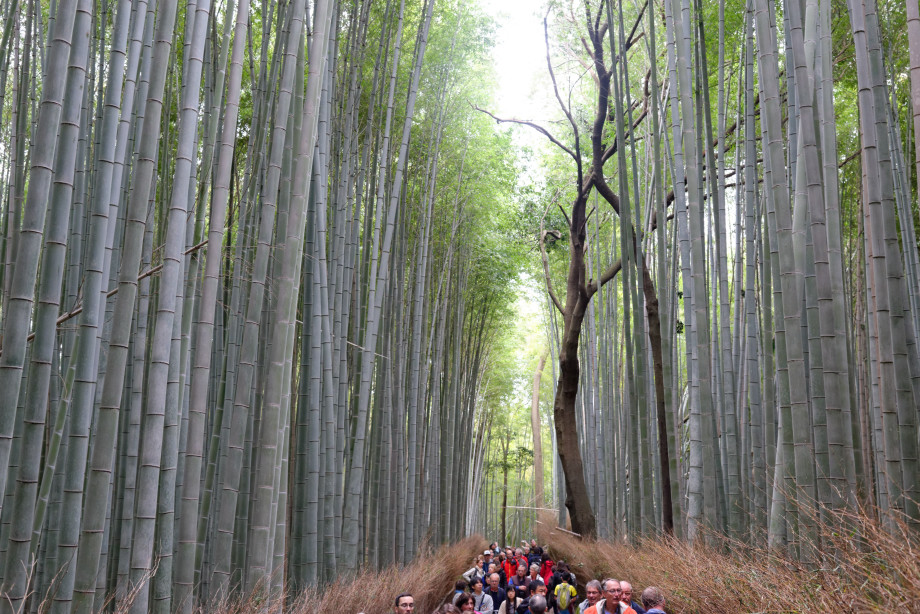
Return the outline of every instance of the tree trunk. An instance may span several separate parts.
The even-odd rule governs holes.
[[[580,375],[578,349],[582,323],[587,302],[580,301],[573,306],[572,314],[564,317],[563,333],[560,348],[559,366],[560,370],[554,402],[554,421],[558,444],[558,450],[566,485],[565,504],[570,514],[572,530],[587,539],[596,535],[596,519],[589,499],[582,458],[580,454],[576,424],[576,400]],[[576,286],[577,275],[573,275],[579,265],[583,273],[583,260],[574,256],[584,254],[572,243],[572,258],[569,271],[570,286]],[[569,292],[577,295],[578,288]]]

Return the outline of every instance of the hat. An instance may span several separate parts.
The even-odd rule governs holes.
[[[490,550],[485,550],[483,553],[483,555],[487,555],[490,556],[492,555],[492,551]]]

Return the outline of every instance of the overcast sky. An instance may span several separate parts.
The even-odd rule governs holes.
[[[498,42],[494,51],[496,69],[500,86],[497,95],[496,116],[536,119],[545,114],[544,107],[547,100],[545,92],[535,91],[535,77],[540,78],[545,71],[545,48],[542,19],[543,3],[532,0],[480,0],[485,11],[496,18],[499,24]]]

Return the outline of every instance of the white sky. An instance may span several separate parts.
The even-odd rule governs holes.
[[[551,98],[538,84],[546,73],[545,46],[542,21],[544,8],[542,2],[531,0],[479,0],[485,11],[499,22],[498,41],[494,51],[494,60],[499,86],[496,98],[497,106],[493,111],[497,116],[539,120],[547,116],[546,104]],[[524,128],[517,131],[529,130]]]
[[[533,120],[547,127],[547,119],[559,114],[551,90],[547,90],[546,54],[543,23],[545,8],[544,0],[478,0],[484,11],[498,22],[497,42],[492,55],[498,83],[494,108],[488,109],[498,117]],[[535,354],[540,352],[545,343],[542,327],[542,303],[545,299],[545,287],[541,281],[522,274],[515,308],[518,314],[516,328],[521,340],[521,352],[519,358],[522,369],[529,372]],[[546,138],[527,126],[515,126],[513,131],[516,144],[538,150],[547,146]],[[520,402],[526,404],[529,399],[531,383],[529,377],[522,380],[520,390],[516,391]],[[522,170],[525,174],[541,172],[538,164]]]

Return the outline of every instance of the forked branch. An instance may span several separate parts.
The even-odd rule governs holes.
[[[545,136],[551,142],[571,157],[580,167],[580,163],[577,156],[571,149],[567,147],[551,134],[548,130],[536,123],[531,121],[514,118],[502,118],[495,115],[489,111],[481,108],[475,105],[470,105],[477,111],[486,114],[498,123],[510,123],[528,126],[536,130]]]
[[[589,297],[593,296],[597,291],[600,288],[615,277],[622,270],[622,259],[619,259],[612,263],[610,267],[602,273],[598,281],[592,280],[587,283],[587,292]]]

